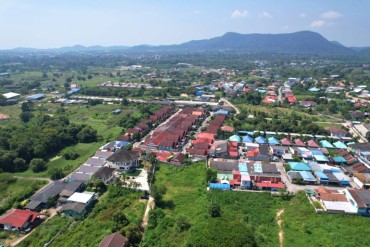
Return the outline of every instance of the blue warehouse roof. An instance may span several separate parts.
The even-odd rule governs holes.
[[[311,169],[308,164],[301,162],[288,162],[288,164],[291,168],[292,170],[297,171],[311,171]]]
[[[210,189],[215,189],[226,190],[230,190],[230,185],[228,184],[222,184],[214,183],[210,183]]]

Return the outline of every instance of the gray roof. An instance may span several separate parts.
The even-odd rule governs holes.
[[[79,173],[93,174],[91,175],[95,174],[99,169],[100,171],[101,167],[93,166],[89,166],[81,165],[77,170],[78,174]]]
[[[85,165],[98,166],[103,166],[106,162],[105,160],[97,158],[89,158],[85,163]]]
[[[34,210],[36,209],[43,203],[39,201],[31,201],[23,208],[26,209]]]
[[[353,149],[360,150],[361,152],[365,151],[369,151],[370,149],[370,143],[355,143],[357,144],[349,145],[349,147],[351,147]]]
[[[30,200],[33,201],[37,201],[45,203],[47,203],[48,199],[53,197],[59,194],[64,188],[64,183],[59,181],[55,181],[53,182],[34,194],[34,195],[30,197]]]
[[[291,179],[292,180],[299,179],[303,179],[303,178],[299,172],[289,171],[288,174]]]
[[[114,162],[112,163],[119,162],[129,162],[133,160],[137,160],[140,156],[140,154],[139,153],[124,149],[120,149],[117,151],[109,157],[108,156],[107,161]]]
[[[102,168],[102,169],[95,173],[94,177],[100,179],[105,179],[111,177],[111,176],[115,170],[115,168],[105,167]]]
[[[211,160],[210,165],[210,167],[217,170],[222,173],[232,172],[234,170],[239,170],[238,163],[239,162],[235,160],[229,161],[231,160]]]
[[[74,211],[78,213],[82,213],[85,210],[86,206],[84,203],[76,202],[69,202],[65,204],[62,207],[62,211],[69,210],[70,210]]]
[[[70,177],[72,181],[77,181],[75,180],[82,181],[88,181],[90,179],[91,175],[82,173],[73,172],[69,177],[69,179]]]
[[[359,196],[364,203],[368,205],[370,205],[370,191],[368,190],[358,190],[356,191]]]
[[[324,173],[328,178],[330,183],[331,182],[339,182],[339,180],[331,173],[325,173],[324,171]]]
[[[259,150],[260,155],[262,155],[269,156],[270,154],[270,150],[268,145],[260,145]]]

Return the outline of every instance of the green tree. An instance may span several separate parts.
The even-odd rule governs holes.
[[[37,173],[42,171],[46,170],[46,163],[43,159],[39,158],[36,158],[32,159],[30,163],[30,167],[32,170],[32,171]]]
[[[136,245],[140,243],[142,236],[140,228],[135,224],[129,224],[129,225],[123,228],[123,233],[126,238],[127,238],[130,245]]]
[[[208,183],[213,182],[215,182],[217,179],[217,170],[210,168],[208,168],[206,172],[206,180]]]
[[[23,171],[27,170],[27,168],[26,161],[24,159],[20,158],[15,158],[13,161],[13,163],[15,167],[14,169],[17,171]]]

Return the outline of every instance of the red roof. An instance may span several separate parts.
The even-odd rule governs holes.
[[[257,185],[258,187],[271,188],[284,188],[284,184],[281,182],[276,183],[266,182],[258,182]]]
[[[171,153],[169,152],[157,152],[155,153],[158,161],[163,162],[168,162],[168,157],[172,156],[171,155]]]
[[[294,141],[297,146],[302,146],[303,147],[307,145],[303,142],[303,141],[298,138],[296,139],[294,140],[296,141]]]
[[[307,146],[310,147],[319,148],[319,146],[314,140],[310,140],[307,142]]]
[[[222,131],[229,132],[234,132],[235,130],[233,127],[229,126],[222,126],[221,129]]]
[[[292,145],[289,139],[288,138],[284,138],[280,141],[282,145],[284,145],[288,146]]]
[[[33,223],[36,218],[39,214],[39,213],[26,210],[18,209],[13,209],[13,210],[4,215],[0,217],[0,224],[7,225],[12,225],[10,226],[19,228],[25,225],[25,223],[29,222]]]

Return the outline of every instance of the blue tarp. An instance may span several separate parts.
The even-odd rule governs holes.
[[[226,190],[230,190],[230,185],[228,184],[222,184],[214,183],[210,183],[209,187],[211,188],[209,189],[215,189]]]
[[[67,95],[73,94],[79,92],[80,90],[80,88],[75,88],[71,89],[71,90],[67,92]]]
[[[199,96],[203,95],[203,92],[202,91],[198,91],[194,94],[197,96]]]

